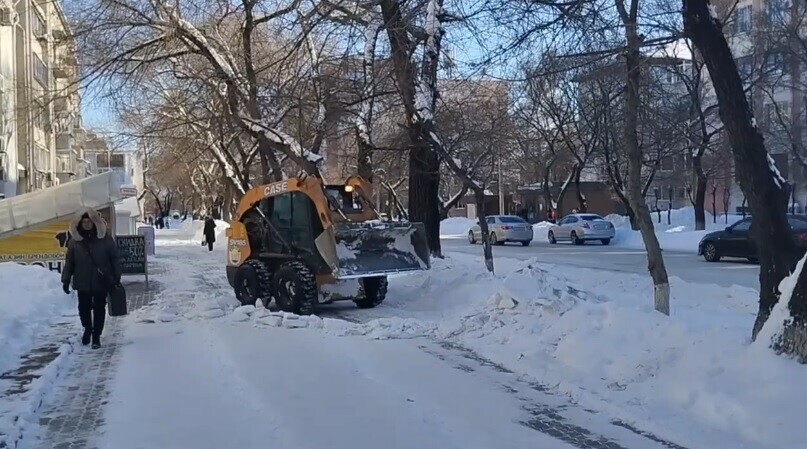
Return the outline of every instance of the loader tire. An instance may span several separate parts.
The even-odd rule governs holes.
[[[236,297],[242,305],[255,305],[257,300],[261,300],[265,306],[268,305],[271,299],[271,275],[266,264],[258,260],[250,259],[245,262],[237,271],[234,279]]]
[[[361,291],[359,296],[354,299],[354,303],[360,308],[364,309],[373,308],[381,304],[384,300],[387,294],[388,284],[387,277],[370,277],[361,279]]]
[[[282,264],[275,273],[273,279],[273,287],[274,297],[278,308],[283,311],[303,315],[310,315],[314,313],[318,304],[318,291],[314,274],[305,264],[299,261],[290,261]]]

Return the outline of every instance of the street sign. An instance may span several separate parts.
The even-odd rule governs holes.
[[[128,198],[137,196],[138,192],[137,193],[137,188],[133,187],[126,187],[122,186],[121,188],[120,186],[120,193],[123,198]]]
[[[155,230],[154,226],[141,226],[137,228],[138,235],[145,237],[146,252],[149,257],[155,255]]]
[[[144,235],[116,235],[116,242],[118,250],[119,261],[122,275],[145,275],[146,286],[148,289],[148,273],[147,260],[146,241]]]

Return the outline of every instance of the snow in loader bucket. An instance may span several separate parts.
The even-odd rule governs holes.
[[[420,270],[430,269],[429,251],[423,223],[392,223],[368,222],[366,223],[343,223],[335,225],[321,234],[315,241],[317,248],[337,279],[357,278]]]

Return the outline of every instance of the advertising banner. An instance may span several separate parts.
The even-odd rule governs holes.
[[[61,273],[67,246],[71,238],[69,231],[70,218],[40,226],[0,240],[0,262],[14,262],[29,265],[38,265],[53,271]],[[99,211],[108,224],[112,223],[109,208]]]

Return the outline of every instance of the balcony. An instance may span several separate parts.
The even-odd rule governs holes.
[[[56,148],[57,154],[61,155],[72,154],[73,150],[74,139],[71,133],[60,133],[56,135]]]
[[[59,79],[66,79],[71,77],[73,72],[72,68],[65,66],[60,64],[53,67],[52,71],[54,78]]]
[[[53,29],[52,31],[52,35],[54,40],[60,42],[66,40],[68,36],[67,32],[63,29]]]
[[[54,113],[58,114],[70,111],[72,108],[72,103],[68,97],[56,97],[53,101]]]

